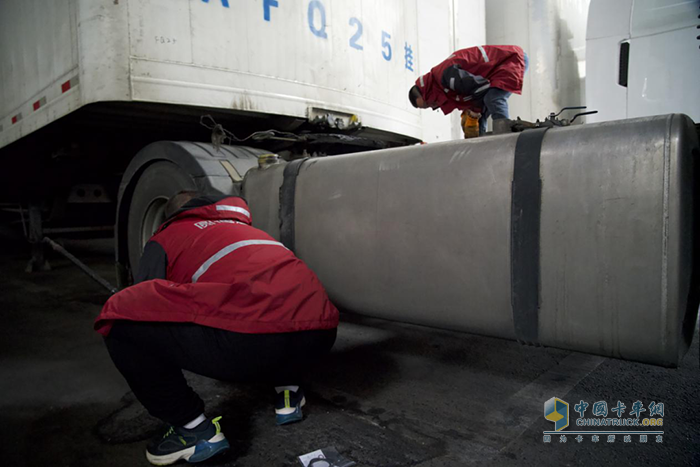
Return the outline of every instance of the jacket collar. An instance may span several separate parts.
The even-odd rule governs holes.
[[[208,196],[204,196],[191,200],[160,226],[156,233],[159,233],[173,223],[186,219],[221,220],[231,220],[251,225],[252,221],[249,208],[245,200],[241,197],[229,196],[220,196],[216,197]]]

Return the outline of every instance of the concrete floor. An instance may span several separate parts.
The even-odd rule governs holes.
[[[700,377],[697,338],[679,369],[672,370],[558,350],[524,347],[514,342],[344,315],[335,348],[306,390],[308,402],[303,423],[277,428],[265,387],[228,385],[190,374],[192,383],[208,404],[208,413],[224,415],[222,426],[233,447],[230,453],[205,465],[271,467],[297,465],[296,456],[331,445],[360,466],[398,466],[441,467],[469,465],[665,465],[700,465]],[[3,238],[0,254],[0,306],[3,320],[0,329],[0,464],[11,466],[147,466],[144,454],[146,440],[159,429],[159,422],[145,413],[111,363],[99,336],[92,331],[92,322],[108,295],[63,258],[51,257],[52,272],[25,275],[26,250],[22,241]],[[663,443],[638,443],[577,441],[570,435],[565,445],[556,437],[551,444],[544,444],[542,432],[554,428],[543,416],[543,402],[555,395],[573,406],[580,400],[631,403],[639,399],[647,405],[652,400],[665,403]],[[65,242],[67,248],[109,279],[113,280],[111,240]]]

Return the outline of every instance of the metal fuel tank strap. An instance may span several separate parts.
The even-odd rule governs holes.
[[[280,237],[281,243],[293,252],[295,251],[295,203],[296,181],[302,165],[308,158],[291,161],[285,166],[283,174],[283,182],[280,188],[279,201]]]
[[[516,142],[512,187],[511,222],[511,300],[515,333],[517,340],[523,344],[539,345],[538,326],[538,317],[540,305],[540,234],[542,183],[540,176],[540,157],[542,142],[547,128],[523,131]]]

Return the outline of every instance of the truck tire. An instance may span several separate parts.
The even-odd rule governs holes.
[[[197,189],[195,182],[191,176],[174,163],[163,161],[153,163],[147,167],[139,178],[135,187],[129,210],[128,225],[128,245],[130,265],[134,275],[138,270],[139,263],[145,244],[165,219],[164,211],[168,198],[181,191]]]
[[[156,141],[141,149],[131,160],[122,177],[119,190],[115,230],[116,268],[118,287],[123,288],[131,284],[136,273],[144,245],[163,220],[163,210],[167,198],[183,190],[195,190],[203,194],[218,195],[240,195],[243,177],[249,170],[258,166],[258,157],[270,153],[261,149],[238,146],[215,147],[208,143],[185,141]]]

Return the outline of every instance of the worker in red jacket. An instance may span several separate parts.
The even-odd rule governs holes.
[[[479,119],[479,135],[486,132],[487,120],[490,115],[495,120],[509,117],[507,100],[512,93],[521,94],[524,74],[528,66],[528,57],[519,46],[489,46],[485,45],[458,50],[428,73],[419,77],[409,92],[409,98],[413,106],[417,108],[441,109],[446,116],[456,109],[462,110],[466,116]]]
[[[205,416],[203,400],[187,385],[182,369],[219,380],[242,382],[268,382],[276,389],[275,411],[278,425],[300,420],[305,399],[299,381],[303,371],[329,351],[335,340],[339,315],[315,274],[289,250],[262,231],[251,227],[251,217],[246,201],[237,197],[204,197],[192,192],[183,192],[171,198],[166,207],[167,220],[145,246],[134,285],[119,292],[109,299],[95,323],[95,329],[104,336],[110,356],[138,399],[152,415],[167,422],[171,427],[147,446],[148,461],[157,465],[167,465],[182,459],[199,462],[227,449],[229,445],[220,428],[219,419]]]

